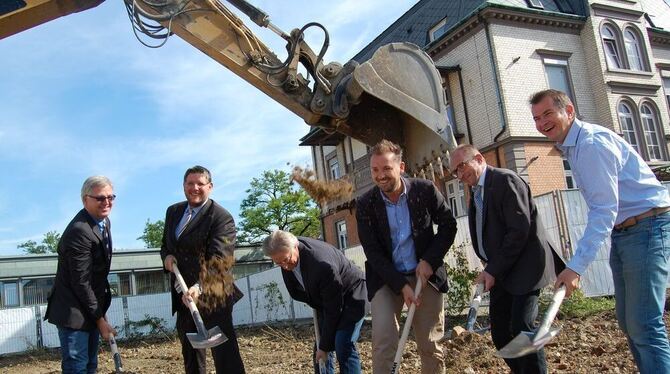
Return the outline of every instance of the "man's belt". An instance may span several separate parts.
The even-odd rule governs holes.
[[[659,215],[666,212],[670,211],[670,206],[668,207],[661,207],[653,208],[647,211],[636,216],[630,217],[625,220],[619,224],[615,225],[613,229],[620,230],[625,229],[635,225],[642,219],[650,217]]]

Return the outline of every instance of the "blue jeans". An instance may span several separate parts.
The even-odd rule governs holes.
[[[335,342],[335,351],[341,374],[361,374],[360,357],[356,345],[360,335],[361,326],[363,322],[363,317],[357,323],[336,331]],[[329,374],[335,374],[335,366],[333,352],[329,352],[325,370]],[[314,363],[315,373],[319,374],[318,362],[317,364],[313,358]]]
[[[75,330],[64,327],[58,326],[58,332],[61,348],[62,365],[61,365],[63,374],[82,374],[86,373],[91,374],[96,373],[98,361],[97,360],[100,335],[97,329],[89,331]]]
[[[619,325],[627,337],[631,352],[641,374],[657,374],[670,373],[670,346],[663,316],[669,269],[670,247],[670,213],[665,213],[658,216],[641,220],[635,225],[626,229],[613,231],[610,261],[615,287],[616,313]]]

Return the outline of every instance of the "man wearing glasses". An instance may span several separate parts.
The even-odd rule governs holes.
[[[553,251],[545,233],[527,183],[511,170],[489,167],[482,154],[474,147],[468,144],[457,147],[450,155],[450,169],[453,176],[472,188],[469,215],[470,234],[474,251],[486,266],[476,279],[476,283],[484,283],[486,292],[490,290],[490,313],[492,340],[497,349],[501,349],[522,331],[533,331],[535,319],[538,313],[538,300],[541,288],[549,284],[556,277],[555,273],[565,267],[562,261]],[[514,373],[547,373],[544,349],[538,352],[518,358],[504,360]],[[554,264],[560,268],[555,270]]]
[[[413,303],[417,305],[412,325],[421,360],[421,372],[425,374],[439,374],[445,371],[443,350],[439,342],[444,333],[443,293],[447,292],[447,277],[443,260],[456,235],[456,222],[443,197],[431,181],[403,177],[405,165],[402,159],[402,149],[397,145],[385,139],[372,148],[370,162],[371,176],[376,185],[356,200],[356,214],[359,237],[367,258],[365,265],[366,281],[372,312],[372,347],[373,373],[390,373],[399,340],[398,323],[403,304],[409,305]],[[415,282],[421,282],[424,286],[420,296],[414,294]],[[437,233],[432,227],[437,224]]]
[[[62,373],[95,373],[97,368],[98,345],[100,334],[106,340],[117,333],[105,318],[105,314],[111,303],[111,292],[107,278],[110,268],[112,253],[112,247],[109,215],[115,198],[110,180],[103,176],[92,176],[85,180],[81,190],[81,198],[84,206],[66,227],[58,244],[58,263],[55,281],[48,298],[48,304],[44,319],[57,326],[61,349]]]
[[[172,205],[167,210],[160,254],[166,270],[172,272],[175,261],[187,286],[187,295],[180,297],[174,287],[175,278],[171,275],[172,295],[172,312],[177,314],[176,327],[181,344],[186,374],[207,374],[205,349],[194,349],[187,338],[186,333],[196,332],[196,326],[187,305],[187,298],[192,298],[196,303],[201,295],[201,264],[219,260],[232,264],[235,245],[236,231],[232,215],[220,205],[209,198],[213,185],[209,170],[201,166],[195,166],[186,170],[183,179],[183,187],[186,200]],[[207,329],[217,325],[227,337],[227,341],[211,349],[216,372],[220,374],[237,374],[244,373],[244,367],[240,354],[232,319],[233,304],[242,293],[233,286],[234,294],[226,295],[222,305],[211,308],[201,309],[202,317]],[[202,297],[213,296],[206,293]]]
[[[281,267],[283,279],[291,297],[296,300],[306,303],[317,312],[320,340],[315,348],[314,373],[318,373],[318,361],[325,361],[327,374],[334,374],[334,364],[331,352],[335,350],[341,374],[361,374],[360,357],[356,346],[364,316],[366,312],[367,298],[364,275],[360,269],[344,256],[343,252],[329,244],[315,239],[295,236],[289,232],[277,230],[267,237],[262,244],[264,253],[272,259],[274,263]]]

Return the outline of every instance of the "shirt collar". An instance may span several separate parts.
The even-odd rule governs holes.
[[[406,195],[407,191],[407,184],[405,180],[405,178],[401,177],[400,179],[403,187],[403,190],[399,197],[399,202],[401,198]],[[397,203],[394,203],[387,198],[387,197],[381,189],[380,188],[380,193],[385,203],[394,205]]]
[[[194,207],[192,207],[187,203],[187,208],[185,212],[188,212],[189,209],[193,210],[193,213],[196,214],[201,210],[208,201],[208,199],[198,206]]]
[[[564,139],[563,143],[557,143],[556,145],[564,154],[567,147],[573,147],[577,145],[577,141],[581,130],[583,126],[581,122],[576,118],[575,118],[569,129],[565,139]]]
[[[481,187],[483,190],[485,179],[485,178],[488,167],[485,167],[483,170],[483,171],[479,178],[477,185]]]

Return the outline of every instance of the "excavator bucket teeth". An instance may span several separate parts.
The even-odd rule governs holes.
[[[371,144],[383,137],[403,143],[407,155],[412,155],[413,159],[408,161],[413,169],[457,146],[448,120],[445,93],[440,75],[430,57],[416,45],[409,43],[392,43],[381,47],[376,51],[371,59],[356,67],[348,89],[348,95],[359,103],[352,107],[347,121],[354,136],[360,132],[358,137],[367,139],[366,143]]]

